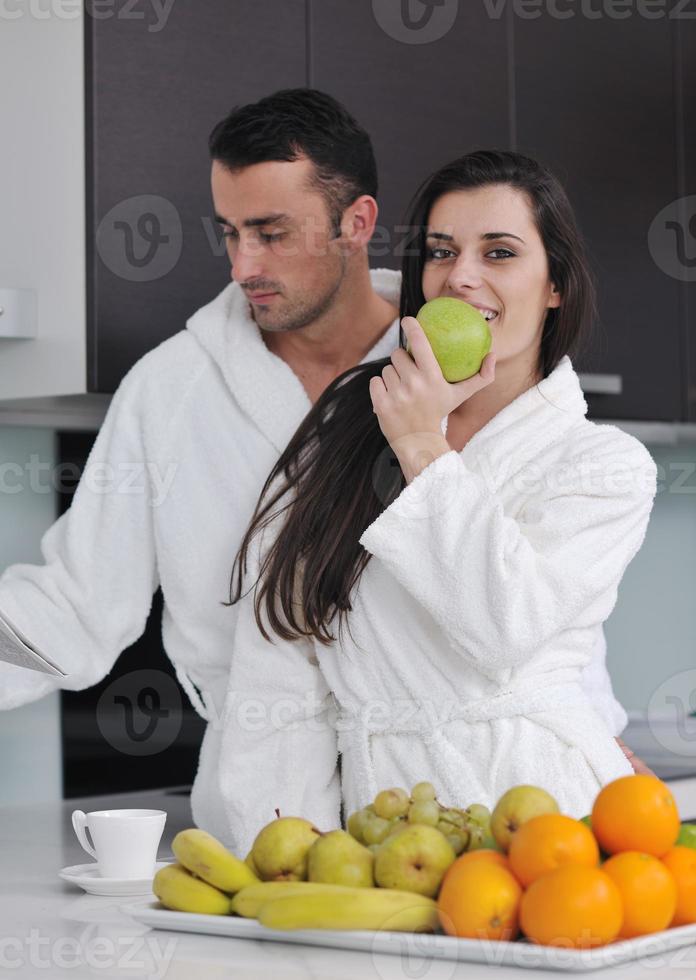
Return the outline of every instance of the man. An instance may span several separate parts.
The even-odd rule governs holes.
[[[232,563],[268,472],[308,410],[329,382],[359,361],[387,357],[398,344],[399,273],[389,270],[369,271],[367,248],[377,219],[377,173],[370,138],[340,104],[320,91],[298,89],[282,91],[231,113],[210,134],[212,192],[217,216],[226,238],[233,282],[189,320],[186,328],[144,356],[128,373],[115,394],[70,509],[42,538],[43,566],[14,565],[0,577],[0,611],[68,673],[61,686],[76,691],[96,683],[108,673],[119,654],[142,634],[158,584],[164,594],[163,641],[179,679],[199,713],[208,721],[191,803],[197,824],[221,835],[214,818],[215,767],[236,607],[226,608]],[[0,707],[10,708],[35,699],[59,686],[56,678],[0,663]],[[626,717],[614,700],[599,650],[592,696],[620,732]],[[113,477],[130,469],[142,477],[126,483]]]

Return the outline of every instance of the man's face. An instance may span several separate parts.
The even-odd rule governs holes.
[[[222,225],[231,266],[231,276],[245,292],[251,306],[252,316],[262,330],[272,332],[297,330],[313,322],[330,307],[345,275],[346,259],[332,225],[326,201],[320,193],[308,186],[313,169],[312,161],[301,159],[292,162],[276,161],[255,164],[232,173],[217,161],[213,162],[211,175],[212,193],[217,219]]]

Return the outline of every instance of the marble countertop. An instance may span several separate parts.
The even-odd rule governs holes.
[[[192,825],[189,798],[164,789],[51,803],[0,807],[0,974],[31,980],[65,977],[119,977],[176,980],[210,980],[239,978],[245,980],[409,980],[495,980],[539,976],[536,970],[431,960],[407,961],[395,956],[277,943],[269,943],[147,929],[121,913],[118,907],[138,899],[93,897],[62,881],[56,874],[61,868],[90,861],[75,838],[69,819],[74,808],[89,810],[116,807],[149,807],[167,810],[168,818],[159,853],[161,859],[169,858],[171,840],[179,830]],[[589,974],[594,980],[664,980],[696,975],[696,946]],[[696,818],[696,780],[670,784],[677,795],[684,818]]]

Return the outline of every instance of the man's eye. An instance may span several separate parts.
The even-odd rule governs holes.
[[[261,233],[261,239],[265,242],[269,243],[281,240],[284,236],[284,233],[277,233],[273,234],[267,233]]]
[[[223,238],[229,238],[238,236],[236,231],[225,231],[221,234]]]

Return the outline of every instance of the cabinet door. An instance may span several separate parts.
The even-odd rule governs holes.
[[[229,264],[213,219],[207,139],[215,123],[235,106],[254,101],[278,89],[306,85],[305,0],[205,0],[176,0],[175,4],[131,6],[127,12],[102,11],[86,17],[88,186],[87,190],[88,390],[112,393],[125,373],[143,354],[185,326],[186,318],[220,291],[229,280]],[[170,11],[157,19],[154,8],[162,6]]]
[[[687,407],[687,419],[691,422],[696,422],[696,97],[696,14],[692,14],[692,18],[679,21],[678,26],[679,107],[681,117],[682,153],[680,164],[680,195],[683,202],[674,232],[678,239],[675,243],[677,270],[681,275],[684,311],[684,344],[686,369]]]
[[[651,253],[649,229],[661,210],[677,197],[676,126],[672,44],[673,20],[644,18],[632,4],[628,18],[615,19],[607,14],[610,5],[592,4],[599,17],[583,16],[578,5],[558,5],[565,10],[573,9],[573,16],[562,20],[543,9],[535,19],[514,17],[515,85],[518,149],[547,163],[565,185],[588,243],[590,256],[599,284],[600,320],[590,352],[575,361],[577,371],[620,379],[621,394],[587,394],[591,417],[672,421],[682,417],[682,394],[680,378],[680,286],[676,279],[662,270]]]
[[[409,0],[401,4],[388,0],[346,4],[345,0],[323,0],[310,6],[310,84],[331,93],[348,107],[373,138],[379,169],[379,228],[370,248],[371,266],[399,268],[403,251],[408,245],[408,231],[402,226],[409,202],[420,183],[441,165],[476,148],[506,147],[509,141],[507,40],[505,22],[488,17],[484,5],[447,0],[440,4]]]

